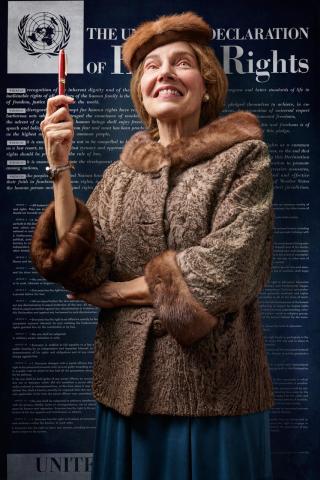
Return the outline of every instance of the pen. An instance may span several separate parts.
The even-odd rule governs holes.
[[[65,94],[66,80],[67,71],[66,70],[66,55],[64,49],[59,50],[59,57],[58,78],[58,93],[59,95],[63,95]]]

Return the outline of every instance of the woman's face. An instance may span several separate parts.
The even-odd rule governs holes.
[[[183,120],[191,118],[196,118],[200,119],[200,115],[202,99],[205,92],[205,86],[204,81],[200,73],[196,57],[194,52],[187,42],[181,41],[177,41],[159,47],[150,52],[144,59],[143,72],[141,79],[141,89],[144,107],[150,116],[159,120],[171,122],[177,120]]]

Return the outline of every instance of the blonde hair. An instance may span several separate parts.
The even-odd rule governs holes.
[[[216,118],[223,109],[225,104],[228,88],[228,79],[223,69],[212,48],[195,42],[187,43],[193,50],[197,58],[199,69],[204,81],[207,93],[209,94],[209,101],[202,103],[200,117],[199,128],[207,124]],[[143,73],[143,62],[142,60],[132,76],[130,86],[131,97],[135,108],[140,118],[154,140],[159,140],[159,134],[156,119],[150,116],[144,107],[142,94],[140,86]]]

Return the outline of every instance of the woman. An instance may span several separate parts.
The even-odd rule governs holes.
[[[71,98],[58,96],[48,100],[47,113],[41,125],[54,184],[54,200],[40,216],[32,239],[31,254],[34,265],[44,277],[72,291],[68,296],[101,307],[95,341],[93,389],[97,405],[97,425],[92,479],[224,479],[272,479],[269,437],[269,410],[274,404],[272,384],[264,342],[257,296],[266,285],[271,273],[273,214],[272,204],[273,186],[269,155],[258,120],[252,113],[240,111],[219,118],[227,92],[226,77],[210,46],[211,30],[206,21],[191,11],[142,23],[123,45],[123,62],[132,73],[131,90],[133,101],[147,129],[136,133],[127,141],[119,159],[108,167],[85,205],[73,196],[68,159],[73,135],[72,119],[68,110]]]

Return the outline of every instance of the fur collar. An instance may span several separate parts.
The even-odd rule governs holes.
[[[149,173],[158,171],[163,167],[167,165],[180,168],[187,167],[210,158],[239,142],[251,139],[262,139],[263,133],[258,119],[255,114],[247,111],[237,111],[218,118],[198,130],[188,137],[183,137],[173,142],[165,147],[158,142],[153,140],[148,131],[140,131],[135,133],[125,144],[121,154],[120,159],[126,166],[139,172]]]

